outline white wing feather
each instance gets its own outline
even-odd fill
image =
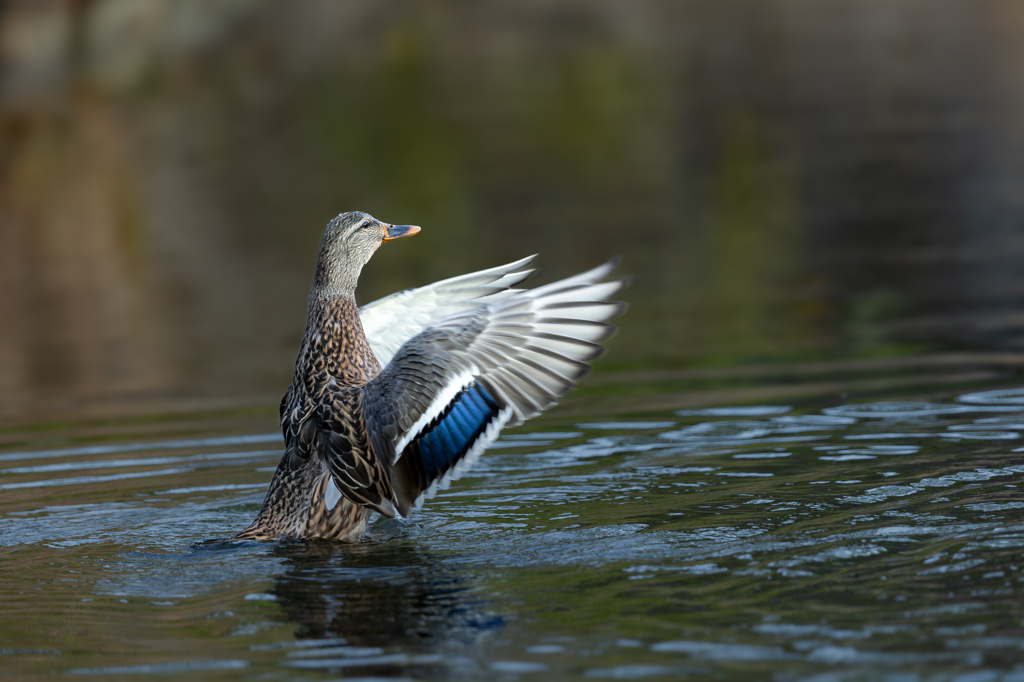
[[[536,256],[530,256],[515,262],[489,269],[447,279],[425,286],[396,293],[363,306],[359,312],[364,331],[371,347],[381,365],[386,366],[401,346],[408,340],[428,327],[453,314],[473,309],[508,298],[519,291],[511,288],[521,282],[531,273],[533,269],[524,269]]]

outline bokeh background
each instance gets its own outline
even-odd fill
[[[290,380],[319,240],[327,220],[342,211],[361,209],[389,222],[420,224],[420,236],[383,247],[366,270],[357,296],[362,300],[541,252],[541,283],[623,254],[631,309],[600,368],[603,373],[638,373],[751,363],[846,359],[961,351],[1017,351],[1024,344],[1024,4],[1016,0],[489,0],[480,2],[292,0],[1,0],[0,5],[0,423],[20,424],[184,406],[274,405]]]

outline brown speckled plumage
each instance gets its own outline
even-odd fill
[[[281,403],[281,426],[287,446],[261,510],[250,527],[238,535],[239,539],[270,539],[276,537],[312,537],[355,541],[361,536],[371,509],[362,505],[376,501],[367,498],[358,504],[344,498],[330,511],[324,503],[324,490],[331,470],[329,458],[316,455],[335,450],[348,461],[368,469],[380,470],[366,438],[359,405],[360,395],[356,388],[372,380],[380,371],[380,366],[366,340],[358,315],[358,308],[353,298],[343,296],[325,302],[311,297],[309,320],[297,361],[294,379]],[[326,401],[332,408],[329,432],[317,427],[323,422],[318,412],[325,404],[328,387],[337,389],[354,420],[337,413],[337,399]],[[391,496],[388,489],[385,500]],[[388,481],[386,476],[377,479]]]

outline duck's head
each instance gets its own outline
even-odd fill
[[[412,225],[391,225],[380,221],[365,213],[356,211],[339,215],[328,224],[320,247],[313,293],[332,295],[353,295],[361,269],[383,242],[419,233],[420,227]]]

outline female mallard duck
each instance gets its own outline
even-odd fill
[[[615,262],[533,290],[512,289],[533,271],[526,268],[532,258],[391,295],[359,309],[353,297],[360,271],[381,243],[420,232],[420,227],[387,225],[360,211],[340,215],[329,223],[320,248],[314,284],[309,299],[307,325],[296,363],[294,379],[281,402],[281,425],[287,447],[257,517],[237,539],[316,538],[356,541],[362,536],[371,510],[392,518],[403,518],[467,470],[505,427],[516,425],[552,405],[588,371],[586,363],[604,352],[599,344],[615,331],[608,321],[624,312],[624,303],[607,301],[625,287],[624,280],[600,281],[611,273]]]

